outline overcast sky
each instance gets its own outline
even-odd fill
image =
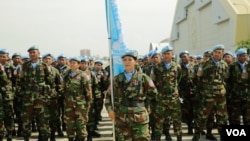
[[[23,54],[27,54],[27,49],[33,45],[38,45],[42,54],[49,52],[56,56],[63,53],[69,56],[80,56],[80,49],[89,48],[92,55],[109,56],[108,43],[108,37],[106,25],[105,0],[0,0],[0,49],[4,48],[8,49],[10,53],[19,52]],[[150,42],[158,42],[170,36],[175,9],[177,0],[117,0],[118,9],[125,43],[129,49],[137,49],[141,55],[148,53],[149,45]]]

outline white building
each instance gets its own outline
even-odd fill
[[[239,41],[246,40],[250,38],[250,0],[178,0],[171,33],[170,38],[170,43],[174,48],[176,54],[183,50],[188,50],[192,54],[201,54],[208,49],[212,49],[214,45],[219,44],[224,44],[226,48],[226,51],[234,52]]]

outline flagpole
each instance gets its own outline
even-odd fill
[[[109,58],[110,62],[109,61],[110,65],[110,82],[111,90],[110,88],[111,92],[110,90],[111,94],[111,100],[113,111],[114,109],[114,105],[113,90],[113,80],[114,76],[113,71],[113,63],[112,48],[112,43],[111,38],[112,40],[111,33],[110,18],[110,9],[111,11],[110,7],[111,9],[110,4],[110,0],[106,0],[107,12],[108,13],[107,16],[107,22],[109,33],[108,31],[109,49],[109,56],[110,60]],[[115,120],[116,119],[112,120],[112,133],[113,141],[115,141]]]

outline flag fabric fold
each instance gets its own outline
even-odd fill
[[[107,28],[109,37],[111,54],[110,57],[111,57],[110,59],[112,63],[113,70],[113,74],[114,76],[118,74],[124,70],[124,68],[122,64],[121,56],[124,54],[127,49],[126,50],[126,46],[123,40],[123,37],[121,29],[121,23],[119,18],[117,5],[116,0],[106,0],[106,14]]]

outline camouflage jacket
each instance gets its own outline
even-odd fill
[[[1,76],[0,80],[1,79],[0,83],[1,87],[0,92],[1,93],[4,100],[13,100],[14,98],[14,89],[12,85],[13,85],[13,75],[14,69],[13,65],[12,65],[8,63],[5,63],[7,64],[1,66],[0,71]]]
[[[60,74],[59,72],[55,67],[51,66],[51,70],[49,70],[50,74],[50,78],[52,83],[50,97],[57,97],[60,92],[61,94],[61,92],[63,88],[63,79]]]
[[[178,86],[180,81],[181,75],[181,70],[180,65],[175,62],[174,63],[172,60],[170,69],[167,69],[165,66],[164,62],[162,62],[156,65],[153,69],[153,73],[152,75],[154,79],[155,84],[159,93],[159,99],[160,99],[164,97],[168,97],[172,98],[175,97],[175,98],[179,97]]]
[[[62,66],[57,65],[56,68],[57,70],[58,68],[59,74],[62,76],[60,77],[64,77],[64,76],[68,70],[70,70],[69,66],[66,65]]]
[[[112,107],[112,96],[110,92],[106,95],[105,105],[108,112],[111,111],[119,111],[121,107],[126,107],[126,102],[138,102],[146,103],[150,101],[151,100],[156,99],[156,97],[158,93],[156,88],[153,82],[150,77],[143,73],[142,73],[135,71],[130,81],[127,81],[123,72],[114,77],[113,94],[114,107]]]
[[[234,94],[236,96],[245,96],[247,95],[250,88],[249,86],[250,82],[249,76],[250,74],[250,66],[248,62],[245,62],[244,71],[243,70],[239,64],[238,62],[233,62],[229,67],[229,77],[227,82],[228,86],[228,88],[233,92],[229,94]]]
[[[97,94],[98,90],[100,94],[107,90],[108,84],[109,86],[109,81],[107,72],[106,71],[102,69],[102,70],[97,71],[93,71],[97,79],[97,84],[98,82],[95,92],[96,90],[96,94]]]
[[[211,57],[210,59],[206,61],[199,65],[197,72],[197,75],[199,82],[198,81],[199,84],[203,95],[208,96],[214,96],[212,95],[217,94],[224,95],[226,92],[225,88],[226,84],[226,81],[228,77],[228,67],[225,61],[221,60],[219,62],[218,66],[216,66],[215,62],[214,62]]]
[[[182,73],[180,80],[179,87],[179,91],[181,96],[190,96],[190,94],[194,94],[195,85],[193,81],[193,74],[194,64],[190,63],[189,64],[187,68],[186,67],[184,64],[180,64],[181,68],[181,75]]]
[[[70,70],[68,71],[67,71],[64,77],[64,97],[67,98],[72,98],[74,99],[78,97],[84,97],[84,99],[89,105],[92,101],[92,94],[91,81],[87,74],[80,70],[77,70],[75,75],[73,76],[71,76],[71,70]]]
[[[86,73],[87,77],[90,78],[92,90],[92,95],[94,99],[97,93],[97,96],[100,92],[99,93],[100,88],[97,87],[99,87],[97,78],[96,77],[93,71],[92,71],[88,69],[82,72]]]
[[[29,62],[25,62],[22,66],[22,69],[20,77],[21,82],[21,86],[22,92],[23,90],[25,94],[31,94],[35,92],[39,92],[41,94],[39,95],[48,96],[51,90],[52,85],[53,86],[52,82],[51,75],[46,64],[44,62],[40,61],[39,61],[37,65],[33,68],[32,63],[31,61],[27,61]]]

